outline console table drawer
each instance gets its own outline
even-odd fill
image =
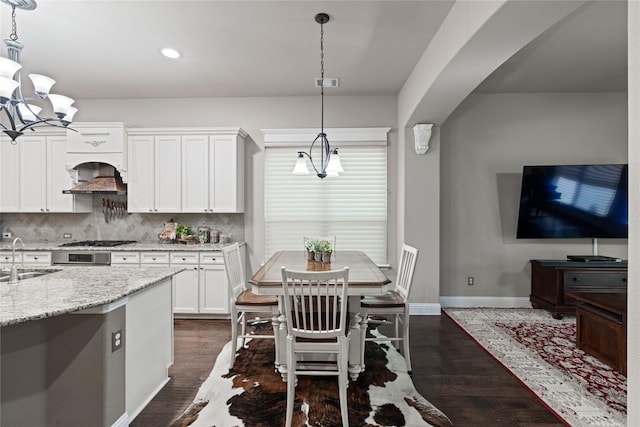
[[[564,292],[576,291],[583,292],[626,292],[627,286],[627,276],[626,272],[622,272],[584,271],[574,271],[568,270],[563,272]]]

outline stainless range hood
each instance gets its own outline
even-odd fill
[[[123,195],[127,195],[127,186],[123,181],[119,173],[114,166],[104,163],[93,162],[91,163],[83,163],[77,167],[78,177],[78,184],[69,190],[63,190],[63,194],[100,194]]]

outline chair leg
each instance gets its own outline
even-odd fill
[[[339,373],[338,378],[339,396],[341,415],[342,423],[343,427],[349,427],[348,412],[348,401],[347,397],[349,381],[348,368],[348,340],[345,339],[339,356],[340,359],[338,369]]]
[[[240,319],[242,323],[241,333],[242,339],[241,344],[241,348],[245,348],[245,343],[247,332],[246,333],[247,317],[247,313],[245,312],[241,312]]]
[[[402,337],[403,343],[403,354],[407,365],[408,373],[411,374],[412,370],[410,356],[410,352],[409,329],[409,310],[407,306],[402,320],[403,326],[403,333]]]
[[[293,337],[287,337],[287,389],[286,412],[286,416],[285,427],[291,427],[292,423],[293,410],[295,394],[295,389],[297,378],[295,373],[296,365],[295,356],[293,346]]]
[[[233,369],[236,357],[237,346],[238,332],[238,315],[236,311],[232,309],[231,318],[231,331],[232,335],[231,340],[231,349],[230,362],[229,369]]]

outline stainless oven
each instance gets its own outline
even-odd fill
[[[111,261],[111,253],[104,251],[83,251],[61,250],[56,250],[52,252],[52,265],[110,265]]]

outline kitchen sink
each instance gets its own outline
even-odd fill
[[[55,272],[60,270],[18,270],[18,279],[19,281],[41,276]],[[2,270],[0,273],[0,282],[9,282],[10,278],[10,270]]]

